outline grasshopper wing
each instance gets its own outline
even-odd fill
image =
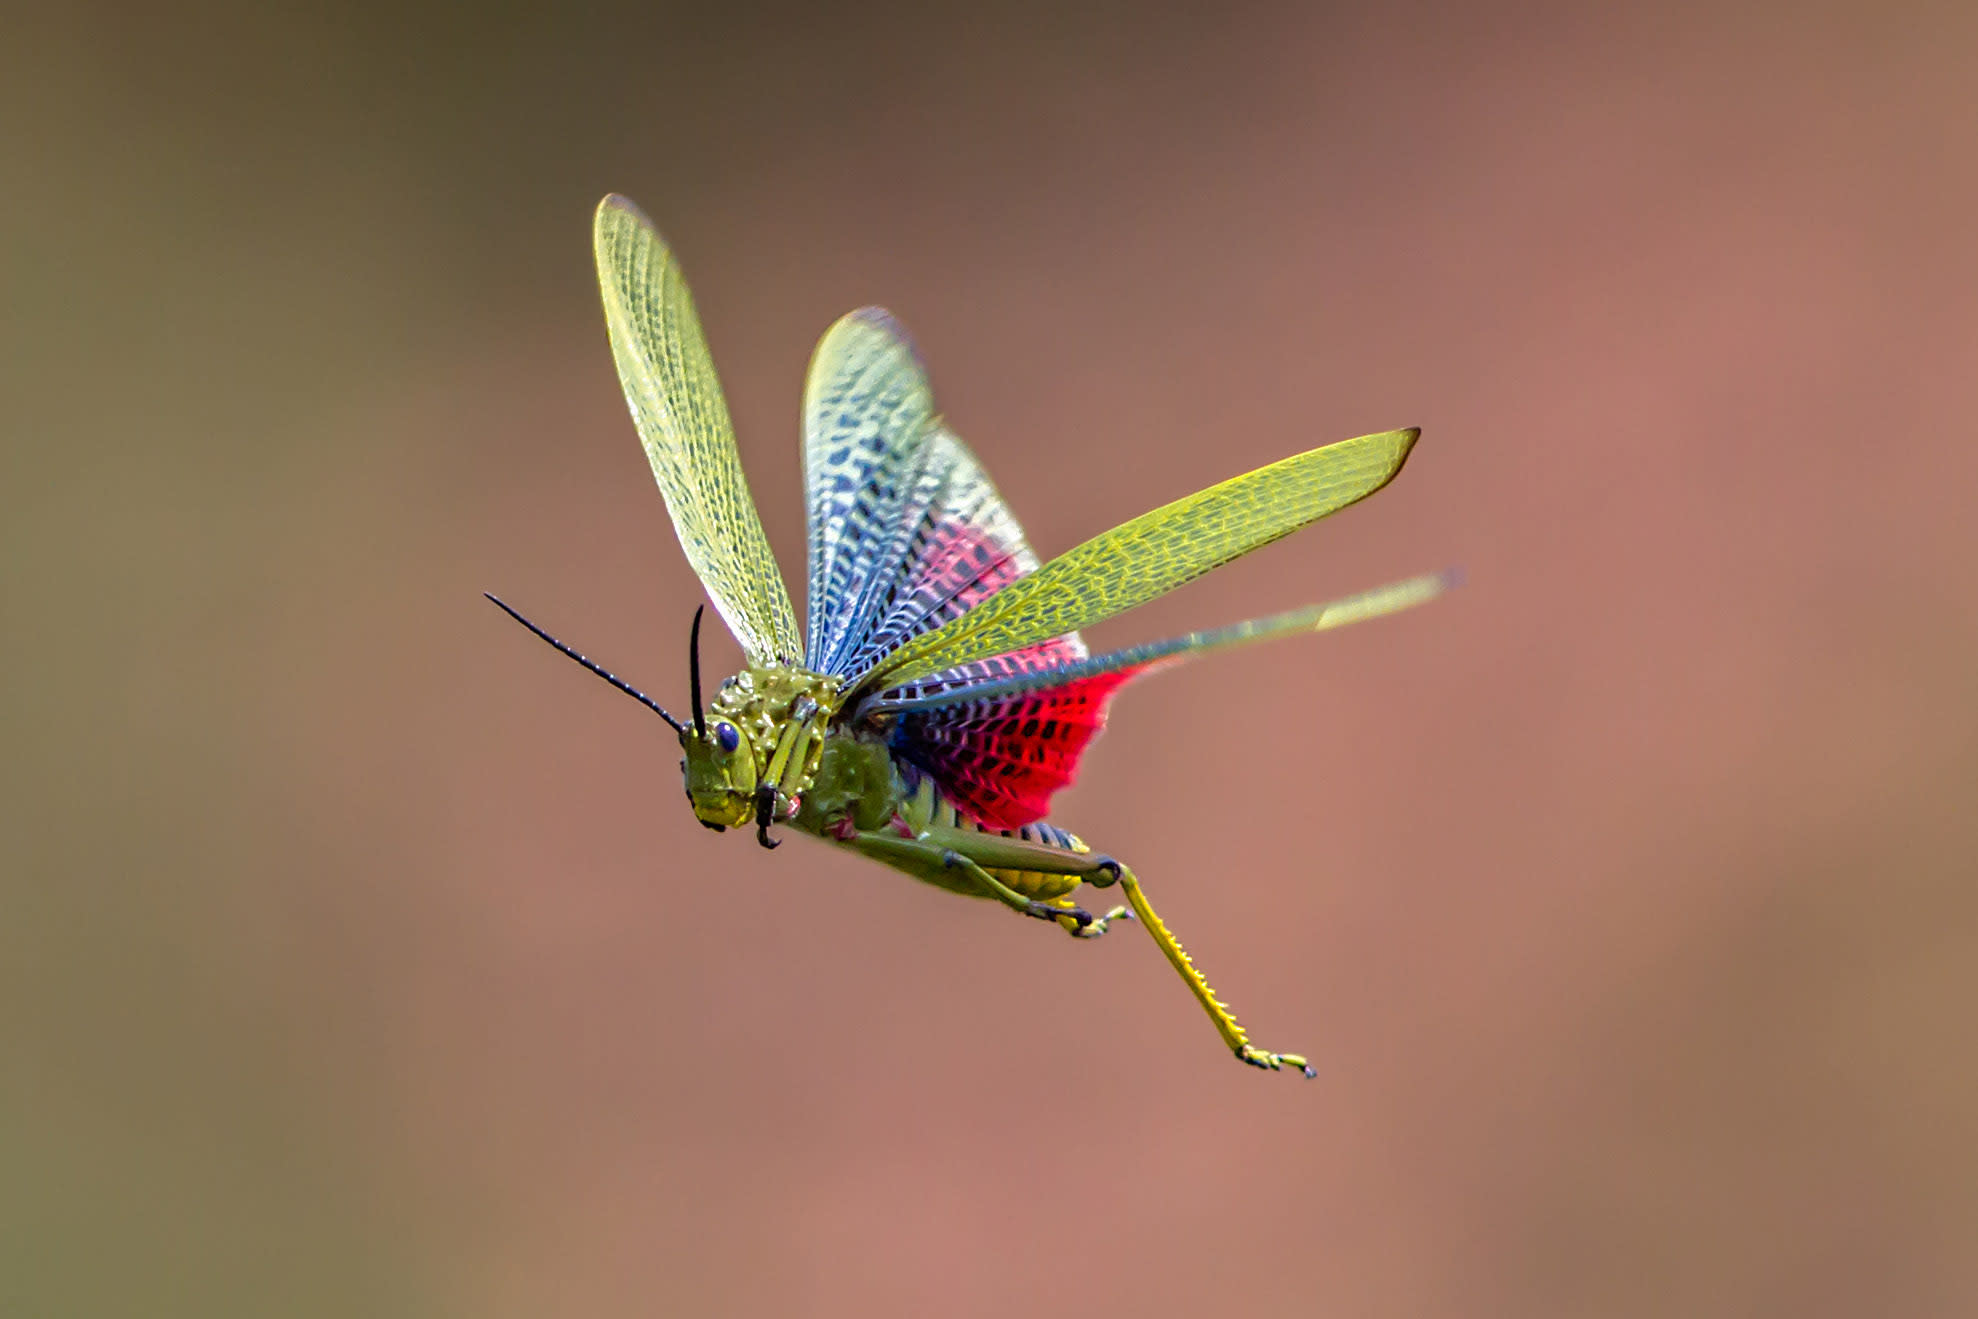
[[[843,317],[826,332],[815,351],[805,385],[803,458],[809,536],[808,667],[819,673],[843,673],[842,664],[874,626],[918,528],[940,490],[945,472],[933,447],[934,405],[926,374],[903,329],[881,308],[865,308]]]
[[[1341,441],[1252,471],[1142,515],[1080,545],[986,599],[975,608],[907,642],[863,672],[851,686],[866,692],[885,690],[1074,631],[1138,606],[1380,489],[1399,471],[1420,431],[1408,428]]]
[[[924,367],[903,327],[881,308],[865,308],[843,317],[822,337],[806,384],[804,453],[810,537],[808,668],[840,676],[858,673],[908,639],[961,614],[1038,566],[1021,527],[971,451],[936,415]],[[1084,658],[1086,651],[1075,635],[1050,639],[1032,659],[1039,664]]]
[[[993,827],[1020,827],[1046,815],[1053,794],[1072,783],[1085,748],[1105,725],[1109,700],[1119,687],[1142,674],[1224,649],[1326,630],[1390,614],[1427,602],[1456,584],[1456,573],[1423,575],[1340,600],[1094,656],[1053,656],[1040,666],[1029,662],[1035,649],[975,663],[890,689],[862,702],[858,714],[889,726],[896,755],[939,781],[949,798],[973,817]]]
[[[594,246],[612,351],[628,405],[688,561],[753,664],[797,663],[803,654],[794,611],[747,486],[735,444],[732,425],[692,299],[673,255],[638,208],[622,197],[609,196],[598,206],[594,228]]]
[[[957,705],[999,701],[1119,674],[1120,681],[1226,649],[1329,630],[1395,613],[1426,603],[1460,583],[1460,572],[1447,571],[1417,576],[1337,600],[1105,653],[1055,662],[1047,668],[1029,669],[1004,664],[1004,657],[937,674],[892,688],[862,703],[862,713],[908,715],[948,710]]]

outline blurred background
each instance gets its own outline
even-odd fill
[[[0,456],[4,917],[0,922],[0,1311],[21,1315],[1953,1315],[1978,1306],[1978,820],[1978,575],[1975,11],[1965,5],[1107,8],[633,6],[521,17],[435,5],[153,7],[86,3],[12,11],[0,64],[5,440]],[[1380,497],[1094,633],[1107,646],[1212,625],[1459,563],[1470,584],[1432,607],[1345,633],[1227,656],[1131,687],[1054,818],[1125,858],[1261,1043],[1314,1056],[1316,1083],[1238,1068],[1138,928],[1089,946],[800,841],[773,854],[689,819],[668,730],[501,618],[487,588],[676,705],[697,587],[676,546],[614,381],[589,261],[590,209],[607,190],[637,198],[680,252],[699,300],[770,537],[802,589],[797,403],[810,346],[841,311],[884,302],[915,328],[941,398],[1047,556],[1154,504],[1317,443],[1408,423],[1425,429],[1408,471]]]

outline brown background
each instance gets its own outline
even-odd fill
[[[635,9],[523,20],[447,9],[88,7],[10,16],[1,83],[4,682],[0,1309],[10,1314],[925,1315],[1954,1315],[1978,1305],[1978,1078],[1969,1029],[1978,976],[1978,606],[1974,37],[1969,5],[1832,5],[1601,14],[1580,7],[1030,11]],[[1136,863],[1167,916],[1265,1044],[1314,1054],[1315,1084],[1235,1067],[1138,929],[1088,947],[799,842],[772,854],[688,819],[664,728],[523,635],[477,596],[491,587],[677,704],[694,583],[674,543],[613,382],[588,259],[589,208],[608,189],[637,197],[685,258],[773,542],[801,583],[796,407],[809,345],[847,307],[883,301],[916,328],[949,415],[989,463],[1046,555],[1169,497],[1319,442],[1406,423],[1426,428],[1409,471],[1380,498],[1096,633],[1115,644],[1269,611],[1453,563],[1471,574],[1460,594],[1396,621],[1213,661],[1130,690],[1056,818]]]

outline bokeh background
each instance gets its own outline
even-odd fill
[[[0,1312],[24,1315],[1953,1315],[1978,1307],[1978,821],[1978,445],[1976,10],[1960,5],[862,8],[643,5],[527,16],[438,5],[159,7],[86,3],[10,10],[0,66],[4,683]],[[681,559],[617,393],[589,268],[589,211],[607,190],[635,196],[681,252],[700,302],[771,538],[800,590],[799,383],[814,337],[846,308],[881,301],[915,327],[943,400],[1047,555],[1163,500],[1318,442],[1410,423],[1426,428],[1409,470],[1380,497],[1095,633],[1118,645],[1462,564],[1470,585],[1433,607],[1351,632],[1224,657],[1129,689],[1056,818],[1124,857],[1262,1042],[1316,1056],[1314,1084],[1235,1067],[1140,930],[1086,946],[799,841],[773,854],[688,819],[665,728],[530,639],[479,598],[491,588],[674,703],[697,586]]]

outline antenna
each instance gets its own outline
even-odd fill
[[[708,736],[703,715],[698,638],[705,605],[697,607],[690,634],[690,687],[694,728],[698,736],[704,739]]]
[[[686,728],[653,699],[540,628],[493,594],[484,592],[487,598],[536,636],[621,691],[633,697],[655,712],[680,734],[684,736]],[[696,681],[696,707],[698,711],[698,685]]]

